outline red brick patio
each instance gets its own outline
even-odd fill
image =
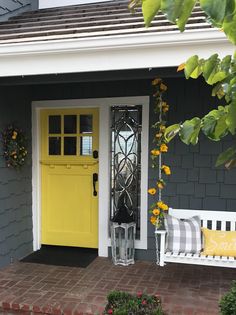
[[[135,265],[127,267],[114,266],[108,258],[98,258],[86,268],[64,267],[50,266],[26,263],[16,263],[6,268],[0,270],[0,309],[7,311],[11,310],[20,311],[31,311],[37,313],[61,315],[82,314],[101,314],[106,300],[107,293],[111,290],[124,290],[134,293],[140,290],[150,294],[159,293],[162,298],[164,309],[168,315],[194,315],[211,315],[219,314],[218,305],[218,300],[229,288],[232,280],[236,278],[236,270],[223,268],[201,266],[169,264],[163,268],[157,266],[152,262],[137,261]]]

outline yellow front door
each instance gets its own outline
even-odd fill
[[[98,152],[98,109],[49,109],[41,111],[41,155],[42,217],[42,244],[96,248],[98,247]]]

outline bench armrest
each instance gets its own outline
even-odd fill
[[[155,232],[156,244],[157,260],[157,264],[161,265],[159,266],[164,266],[164,259],[165,249],[166,237],[167,231],[165,230],[156,230]],[[160,240],[160,247],[159,244],[159,238]]]

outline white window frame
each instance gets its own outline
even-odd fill
[[[43,101],[32,101],[32,186],[33,232],[33,249],[38,250],[41,246],[41,187],[40,164],[40,110],[52,108],[82,108],[87,107],[99,109],[99,182],[103,184],[99,186],[99,203],[98,207],[99,217],[98,221],[99,227],[99,235],[98,256],[108,257],[108,248],[110,245],[110,241],[108,232],[110,199],[110,107],[117,105],[121,106],[134,105],[142,105],[142,114],[141,161],[141,212],[140,216],[141,224],[141,236],[140,240],[136,240],[135,245],[135,249],[147,249],[147,222],[148,218],[147,214],[148,201],[147,197],[148,181],[148,156],[149,134],[149,96],[139,96],[135,97],[102,98],[96,99],[55,100]]]

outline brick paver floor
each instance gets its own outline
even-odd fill
[[[0,309],[6,312],[19,311],[22,315],[22,311],[47,314],[63,315],[101,314],[106,302],[106,296],[110,290],[124,290],[133,293],[142,290],[149,294],[159,294],[162,298],[164,309],[168,315],[211,315],[219,314],[218,305],[219,298],[229,289],[232,280],[236,278],[236,270],[227,268],[174,264],[169,264],[164,267],[159,267],[150,262],[138,261],[133,265],[128,267],[114,266],[108,258],[98,258],[86,268],[65,267],[51,266],[18,262],[0,270]]]

